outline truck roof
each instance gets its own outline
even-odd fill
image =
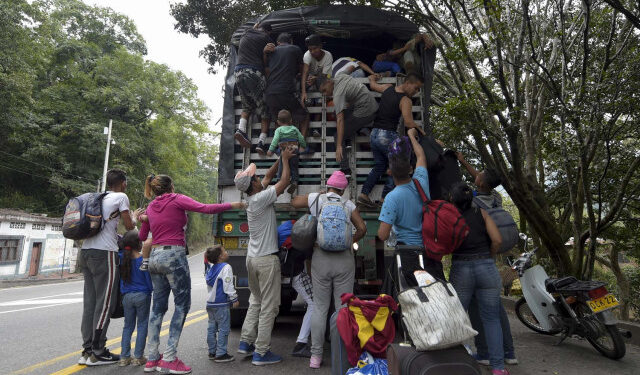
[[[237,46],[241,37],[247,29],[252,27],[257,22],[270,25],[274,34],[285,32],[293,34],[302,34],[306,35],[314,33],[327,37],[346,39],[367,39],[380,37],[386,35],[394,39],[407,40],[420,30],[418,26],[406,18],[396,13],[368,6],[344,5],[329,5],[327,6],[306,6],[295,8],[275,11],[247,22],[237,29],[232,36],[231,44]]]

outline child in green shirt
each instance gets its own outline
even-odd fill
[[[283,150],[288,147],[294,151],[294,155],[289,161],[291,177],[291,184],[287,190],[291,195],[296,191],[298,183],[299,173],[298,175],[299,153],[299,147],[306,148],[306,142],[298,128],[291,124],[292,120],[291,113],[287,110],[281,110],[278,114],[277,122],[278,126],[276,130],[267,155],[272,156],[277,149]],[[282,159],[280,159],[280,165],[277,173],[277,177],[280,178],[282,171]]]

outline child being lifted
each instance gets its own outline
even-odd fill
[[[299,147],[306,148],[306,142],[298,128],[291,124],[292,120],[291,113],[287,110],[282,110],[278,112],[277,124],[278,126],[276,130],[267,154],[268,156],[272,156],[279,147],[280,152],[288,147],[293,151],[294,156],[289,160],[289,164],[291,176],[291,184],[287,190],[288,193],[292,194],[297,190],[298,181]],[[282,171],[282,159],[280,159],[280,163],[276,177],[280,178]]]

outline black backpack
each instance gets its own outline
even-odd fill
[[[77,197],[71,198],[66,206],[63,221],[62,230],[64,238],[75,240],[79,240],[89,238],[100,232],[105,221],[102,214],[102,204],[104,197],[109,193],[105,192],[103,193],[86,193]],[[118,216],[119,212],[115,211],[110,217],[111,218]]]

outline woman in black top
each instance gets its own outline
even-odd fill
[[[466,221],[470,228],[468,236],[459,248],[453,253],[450,279],[464,307],[467,311],[474,296],[478,302],[481,320],[485,331],[493,375],[509,374],[504,368],[504,358],[502,332],[500,321],[500,303],[501,279],[493,258],[500,247],[502,240],[501,236],[495,223],[485,211],[472,205],[473,193],[471,188],[465,183],[458,183],[452,187],[450,200],[458,209]]]

